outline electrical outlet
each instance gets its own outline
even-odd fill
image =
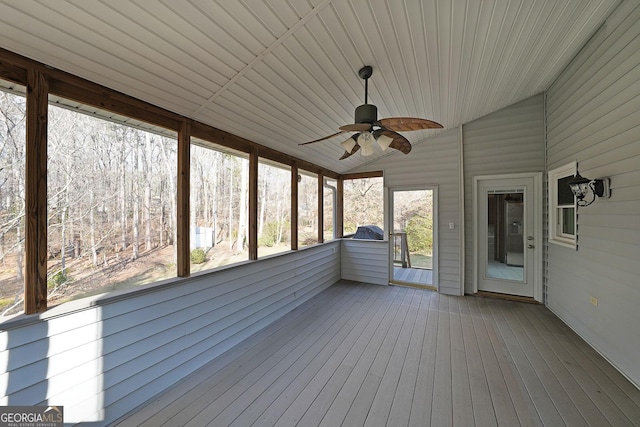
[[[598,306],[598,299],[596,297],[592,296],[590,296],[590,303],[595,306]]]

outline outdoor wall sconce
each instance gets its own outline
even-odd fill
[[[601,198],[610,198],[609,178],[605,178],[590,180],[581,176],[578,171],[576,174],[568,183],[572,192],[576,198],[578,206],[587,206],[593,203],[597,196]],[[589,192],[590,189],[592,194],[592,198],[589,202],[585,202],[585,198]]]

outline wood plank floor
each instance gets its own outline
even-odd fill
[[[121,426],[143,425],[148,426],[340,426],[538,426],[640,426],[640,392],[544,306],[476,297],[453,297],[419,289],[340,282],[248,339],[117,423]]]
[[[427,269],[409,268],[394,267],[393,272],[393,277],[392,282],[403,283],[416,284],[418,285],[429,286],[433,284],[433,274],[432,270]]]

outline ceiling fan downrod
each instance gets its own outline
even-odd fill
[[[360,77],[365,81],[365,91],[364,104],[357,107],[355,111],[355,123],[365,123],[372,124],[377,121],[377,107],[374,105],[368,103],[368,79],[371,77],[373,70],[371,66],[365,66],[360,69],[358,73]]]
[[[359,71],[358,73],[361,79],[365,80],[365,104],[369,103],[368,102],[368,80],[372,75],[373,70],[372,67],[367,65],[368,66],[363,66]]]

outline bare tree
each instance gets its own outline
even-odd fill
[[[241,185],[239,197],[239,204],[240,208],[238,218],[238,234],[236,248],[236,252],[239,253],[243,251],[246,236],[247,216],[248,189],[249,173],[249,166],[248,161],[244,160],[242,162],[240,181]]]
[[[144,134],[145,140],[145,146],[143,164],[142,177],[144,184],[144,199],[143,203],[145,231],[145,250],[149,252],[152,248],[152,240],[151,231],[152,227],[151,220],[151,185],[150,164],[152,156],[152,147],[151,134],[147,132]]]

